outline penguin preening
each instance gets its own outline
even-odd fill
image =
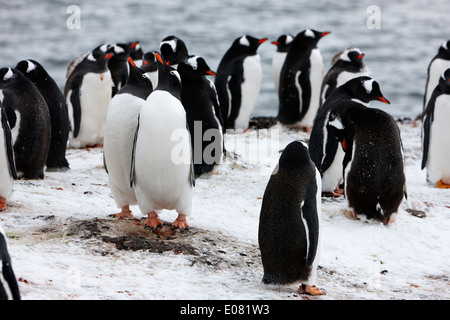
[[[195,181],[193,169],[191,139],[185,110],[181,102],[181,80],[177,70],[165,64],[159,55],[156,55],[159,61],[158,80],[158,85],[147,98],[140,112],[134,147],[133,178],[132,182],[134,186],[137,200],[141,212],[148,215],[145,226],[154,230],[162,223],[158,216],[157,210],[177,210],[178,216],[172,224],[172,228],[186,229],[190,227],[185,218],[191,214],[193,191]]]
[[[318,41],[331,32],[319,32],[311,29],[307,29],[297,34],[292,42],[284,63],[280,76],[279,104],[278,119],[283,125],[292,125],[308,132],[312,129],[314,119],[319,108],[320,98],[320,92],[324,74],[323,59],[317,46]]]
[[[13,192],[13,180],[17,179],[17,175],[14,160],[14,154],[12,140],[12,136],[7,117],[5,109],[0,101],[0,119],[1,123],[0,136],[0,211],[4,211],[6,208],[6,200],[12,196]]]
[[[449,124],[450,118],[450,68],[443,72],[436,87],[433,91],[423,115],[422,140],[422,148],[423,152],[421,168],[427,170],[427,180],[431,183],[435,184],[438,188],[450,188],[450,170],[449,166],[450,158],[450,145],[449,141],[450,133],[450,128]]]
[[[427,78],[425,90],[424,98],[423,111],[427,107],[429,99],[430,99],[433,92],[439,82],[439,79],[444,71],[450,68],[450,40],[446,41],[439,47],[438,52],[432,59],[429,64],[427,70]]]
[[[172,35],[166,37],[161,41],[160,45],[160,49],[161,55],[164,60],[167,64],[176,69],[179,63],[185,60],[188,56],[188,50],[185,42],[176,36]]]
[[[17,64],[16,69],[22,72],[26,77],[30,79],[39,91],[45,100],[49,110],[51,122],[51,139],[50,146],[46,163],[47,171],[64,171],[70,169],[69,164],[66,158],[66,151],[69,132],[69,122],[67,106],[66,102],[62,93],[55,81],[48,73],[41,64],[34,60],[29,59],[21,61]]]
[[[64,93],[68,108],[69,118],[71,129],[69,133],[69,146],[75,148],[81,148],[100,145],[103,144],[103,129],[108,106],[112,96],[112,88],[113,84],[110,71],[107,66],[107,61],[114,55],[111,53],[106,53],[100,50],[96,50],[86,55],[81,62],[77,63],[72,69],[66,81]]]
[[[402,142],[399,129],[393,117],[380,109],[366,107],[358,104],[347,107],[343,113],[331,111],[328,122],[329,127],[339,139],[345,152],[343,163],[344,193],[350,208],[349,214],[356,219],[358,215],[365,214],[367,218],[382,221],[385,226],[394,220],[390,216],[397,211],[405,195],[406,199],[406,186],[403,151]]]
[[[3,106],[7,115],[8,122],[11,129],[15,164],[18,177],[26,179],[44,179],[44,170],[49,150],[51,138],[51,125],[50,116],[47,104],[41,94],[33,83],[19,71],[13,68],[0,68],[0,87]]]
[[[108,174],[108,179],[110,188],[117,207],[121,209],[120,213],[110,215],[121,219],[127,218],[133,216],[129,206],[137,204],[136,196],[131,181],[133,146],[140,110],[146,99],[153,89],[152,84],[150,80],[145,73],[136,66],[131,58],[128,58],[130,65],[130,74],[127,82],[110,101],[106,117],[105,124],[103,152],[105,168]]]
[[[354,105],[363,105],[368,104],[372,101],[378,101],[389,104],[389,101],[382,95],[378,82],[371,78],[366,76],[362,76],[350,80],[333,91],[318,112],[310,135],[309,146],[310,157],[320,172],[322,177],[322,191],[324,196],[333,196],[337,197],[342,195],[343,191],[339,186],[343,180],[343,173],[342,169],[344,154],[344,150],[340,148],[338,139],[333,133],[329,131],[327,125],[329,116],[332,111],[336,114],[340,114],[344,112],[347,107]]]
[[[9,255],[7,238],[5,233],[2,227],[0,225],[0,300],[21,300],[20,292],[17,280],[13,269],[10,255]]]
[[[294,38],[292,34],[283,34],[278,37],[276,41],[271,42],[271,44],[275,45],[277,48],[273,56],[272,61],[272,73],[275,89],[278,96],[279,93],[279,86],[280,76],[281,70],[284,64],[287,53]]]
[[[244,130],[248,129],[249,125],[249,121],[256,103],[260,91],[262,76],[260,57],[257,50],[261,44],[265,42],[268,38],[263,38],[259,39],[249,35],[245,35],[236,39],[221,60],[217,70],[215,82],[224,123],[225,129]]]
[[[316,295],[323,294],[315,285],[317,268],[320,255],[320,243],[321,231],[320,226],[321,204],[321,183],[320,174],[309,156],[307,145],[299,141],[295,141],[286,146],[280,157],[278,165],[271,176],[264,193],[259,221],[258,238],[264,272],[262,283],[280,285],[302,281],[299,290],[302,292]]]

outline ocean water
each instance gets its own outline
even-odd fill
[[[22,59],[35,59],[44,66],[62,89],[64,88],[66,69],[71,60],[102,43],[122,42],[139,40],[144,51],[157,50],[162,39],[168,35],[176,35],[185,41],[190,54],[203,56],[212,69],[216,69],[224,53],[235,39],[244,34],[270,38],[259,49],[263,70],[263,83],[253,116],[277,116],[278,103],[272,78],[271,61],[276,48],[269,43],[284,33],[296,34],[307,28],[332,32],[318,43],[324,60],[325,72],[329,69],[331,58],[337,53],[349,47],[359,47],[366,55],[364,59],[391,105],[374,102],[373,106],[379,107],[397,117],[415,117],[421,113],[427,66],[441,44],[450,38],[449,25],[450,2],[446,0],[394,1],[390,0],[358,1],[254,0],[250,1],[234,0],[179,0],[149,1],[102,0],[98,1],[76,0],[44,0],[40,1],[22,0],[9,1],[0,0],[0,67],[13,67]],[[69,28],[73,12],[66,12],[72,4],[80,8],[79,28]],[[377,6],[378,12],[370,11],[373,5]]]

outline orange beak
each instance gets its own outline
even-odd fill
[[[327,35],[331,33],[331,32],[328,31],[326,32],[321,33],[321,35],[322,37]]]
[[[131,63],[136,69],[136,66],[134,62],[131,57],[127,57],[129,58],[127,59],[129,63]]]
[[[259,40],[258,39],[258,44],[264,43],[264,42],[268,40],[268,38],[263,38]]]
[[[206,74],[214,76],[216,76],[216,73],[210,70],[209,70],[205,72],[207,73]]]
[[[114,56],[113,55],[112,53],[111,53],[109,53],[105,55],[104,58],[105,59],[109,59]]]
[[[274,41],[270,43],[274,45],[279,45],[279,42],[278,41]]]
[[[379,100],[384,103],[389,104],[391,103],[386,99],[383,97],[378,97]]]
[[[366,55],[364,54],[360,54],[356,57],[359,59],[361,59]]]
[[[161,57],[158,53],[155,52],[155,56],[160,63],[164,64],[164,63]]]
[[[130,45],[131,50],[132,49],[136,47],[139,43],[139,42],[140,41],[136,42]]]

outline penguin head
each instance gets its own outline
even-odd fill
[[[450,68],[448,69],[446,69],[442,74],[439,81],[439,85],[442,91],[446,93],[450,93]]]
[[[128,44],[121,43],[118,43],[111,45],[106,52],[108,55],[108,53],[112,53],[114,55],[110,58],[118,61],[127,61],[129,55],[131,50]]]
[[[311,29],[306,29],[301,32],[296,36],[296,40],[301,42],[311,47],[315,47],[321,38],[331,33],[330,31],[326,31],[322,32]]]
[[[153,86],[151,81],[144,70],[138,68],[131,57],[128,57],[129,71],[130,69],[129,76],[127,83],[133,84],[144,87],[145,88],[151,88],[151,90],[153,90]]]
[[[167,65],[173,65],[171,66],[178,65],[182,61],[188,56],[188,51],[186,46],[184,42],[179,38],[173,35],[170,35],[163,39],[160,45],[160,50],[162,58],[169,64]]]
[[[100,50],[95,50],[91,52],[85,57],[85,61],[89,64],[96,65],[100,68],[102,69],[106,69],[108,61],[114,56],[114,53],[110,52],[106,52],[106,53]]]
[[[157,60],[154,52],[148,52],[143,55],[143,61],[141,67],[141,69],[145,71],[146,72],[150,72],[157,71],[158,67],[157,64]]]
[[[261,44],[268,40],[267,38],[256,38],[250,35],[244,35],[240,37],[236,39],[235,39],[230,49],[230,50],[234,50],[238,55],[241,54],[245,54],[252,55],[256,54],[257,50]]]
[[[446,41],[440,46],[440,47],[438,51],[438,56],[439,56],[445,59],[450,60],[450,40]]]
[[[391,103],[385,98],[381,92],[380,87],[377,81],[370,77],[366,76],[362,76],[350,80],[345,83],[342,87],[342,89],[348,92],[352,97],[365,103],[369,103],[371,101],[380,101],[387,104]]]
[[[276,41],[270,43],[276,46],[277,46],[277,51],[280,52],[287,52],[294,38],[291,34],[283,34],[278,37]]]
[[[23,76],[20,72],[13,68],[9,68],[5,67],[0,69],[0,89],[5,89],[16,85],[19,80],[20,82],[20,76],[24,77]]]
[[[299,169],[305,165],[305,164],[310,165],[311,163],[307,144],[299,139],[288,144],[283,151],[280,157],[278,167],[278,171],[285,170]]]
[[[335,63],[340,62],[347,65],[351,65],[357,68],[358,69],[360,69],[364,67],[363,59],[365,55],[365,54],[360,51],[360,49],[356,48],[349,48],[344,51],[339,53],[332,59],[332,63],[334,64]]]
[[[18,63],[15,68],[21,72],[28,78],[33,81],[34,81],[47,74],[43,67],[37,62],[34,60],[29,59],[27,60],[23,60]]]
[[[127,45],[130,57],[134,60],[139,60],[143,58],[144,53],[140,45],[140,42],[138,41],[134,41],[136,42],[131,42],[127,43]]]
[[[182,79],[199,79],[206,75],[210,75],[215,76],[216,74],[207,64],[203,57],[192,55],[187,57],[184,61],[179,64],[177,69]]]
[[[181,90],[181,78],[177,70],[169,65],[156,51],[155,55],[158,61],[158,85],[156,89],[168,90],[178,98],[180,98]]]

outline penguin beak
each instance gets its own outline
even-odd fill
[[[155,52],[155,56],[156,58],[160,63],[164,64],[164,63],[161,57],[158,53]]]
[[[390,103],[388,100],[381,96],[379,96],[378,99],[382,102],[387,104],[391,104]]]
[[[216,73],[210,70],[209,70],[205,72],[207,73],[206,74],[214,76],[216,76]]]
[[[129,63],[133,65],[134,68],[136,68],[136,66],[134,62],[131,57],[127,57],[129,58],[127,59]]]
[[[321,35],[321,37],[325,36],[331,33],[332,32],[327,31],[326,32],[322,32]]]
[[[143,65],[146,65],[150,62],[146,60],[144,62],[143,60]]]
[[[268,40],[268,38],[263,38],[259,40],[258,39],[258,44],[264,43],[264,42]]]
[[[366,55],[364,54],[360,54],[356,57],[359,59],[361,59]]]
[[[136,47],[139,43],[139,42],[140,41],[136,42],[130,45],[131,50],[132,49]]]
[[[109,53],[105,55],[104,58],[104,59],[108,59],[112,58],[114,54],[113,53]]]
[[[270,43],[274,45],[279,45],[279,42],[278,41],[274,41]]]

